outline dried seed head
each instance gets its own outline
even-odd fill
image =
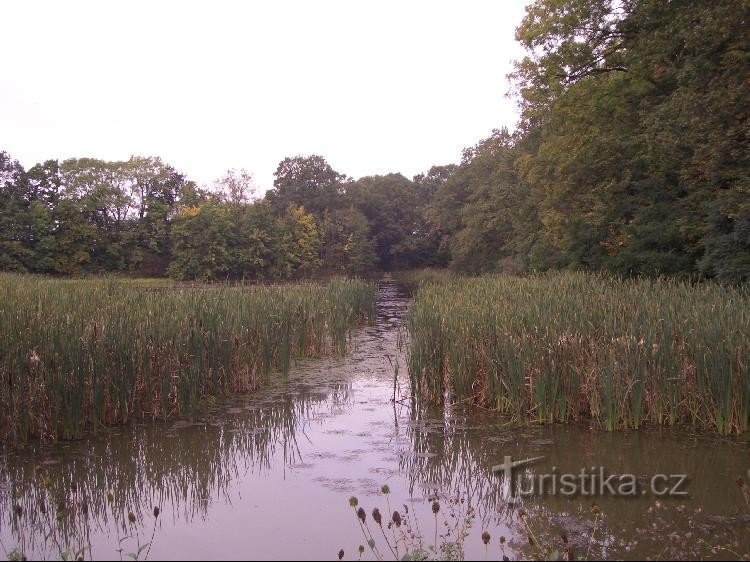
[[[160,514],[160,508],[157,506],[153,508],[153,514],[155,518],[158,518]]]
[[[373,519],[377,524],[382,526],[382,518],[378,508],[374,508],[372,512],[372,515]]]
[[[506,538],[504,536],[500,536],[500,537],[499,541],[501,545],[504,545],[506,541]]]
[[[128,519],[131,524],[134,524],[136,521],[136,516],[132,513],[134,512],[128,512]]]
[[[338,553],[338,559],[341,560],[343,559],[344,555],[344,551],[342,548]]]
[[[435,515],[436,514],[440,511],[440,504],[436,501],[434,501],[432,505],[432,511]]]
[[[601,511],[599,507],[596,503],[593,503],[591,509],[591,513],[597,516],[601,513]]]
[[[366,515],[365,511],[361,506],[357,511],[357,517],[362,521],[360,522],[365,523],[366,519]]]
[[[398,527],[400,527],[402,523],[402,519],[398,511],[394,511],[392,517],[392,522]]]
[[[491,537],[488,531],[484,531],[482,534],[482,540],[484,544],[484,545],[488,545],[491,539]]]
[[[354,508],[356,508],[358,504],[358,500],[356,497],[352,496],[349,500],[349,505]]]
[[[362,545],[359,545],[358,550],[360,556],[364,553],[365,549],[366,548]]]
[[[390,489],[388,485],[383,485],[381,489],[382,494],[387,495],[390,493]]]

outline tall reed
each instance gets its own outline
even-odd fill
[[[661,279],[621,280],[583,273],[553,273],[526,278],[510,277],[467,278],[422,284],[410,313],[409,328],[411,334],[410,371],[414,390],[438,402],[453,393],[457,399],[471,399],[521,420],[546,421],[590,420],[609,430],[640,427],[644,423],[667,425],[683,423],[725,434],[750,430],[750,297],[745,289]]]
[[[374,315],[375,287],[362,281],[336,280],[325,286],[307,283],[281,286],[186,288],[146,288],[113,280],[64,281],[6,274],[0,276],[0,440],[17,444],[38,437],[48,440],[82,437],[102,427],[121,424],[135,418],[161,419],[194,414],[205,398],[253,390],[275,371],[286,372],[293,358],[344,352],[350,328]]]

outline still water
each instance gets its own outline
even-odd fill
[[[216,404],[201,421],[140,425],[111,431],[94,439],[4,453],[0,458],[0,556],[17,549],[30,558],[61,559],[61,555],[99,559],[280,559],[336,559],[341,548],[345,559],[358,559],[358,545],[366,546],[362,559],[402,557],[405,548],[449,545],[463,534],[462,551],[470,559],[541,557],[554,551],[580,558],[658,559],[679,557],[746,558],[750,555],[750,508],[735,480],[750,477],[750,445],[747,438],[724,439],[675,431],[649,431],[609,434],[578,426],[515,428],[493,413],[460,406],[427,409],[410,403],[402,330],[409,300],[394,284],[381,283],[377,322],[352,334],[351,351],[344,357],[299,362],[285,380],[278,380],[257,393]],[[517,499],[519,490],[504,475],[491,472],[508,455],[515,460],[544,457],[514,472],[529,480],[537,474],[597,473],[601,466],[608,475],[634,475],[639,485],[636,497],[595,497],[582,493],[569,497],[550,493]],[[651,477],[658,474],[688,476],[682,497],[656,497],[650,490]],[[363,528],[349,502],[352,495],[365,510],[367,526]],[[386,528],[394,509],[403,517],[402,527]],[[383,532],[372,517],[375,506],[383,513]],[[376,544],[374,553],[366,542],[371,535]],[[489,544],[484,545],[483,532],[489,532]]]

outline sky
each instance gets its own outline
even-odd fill
[[[517,119],[516,103],[507,96],[512,61],[524,54],[513,35],[524,14],[525,0],[399,1],[165,1],[54,1],[14,0],[3,2],[0,12],[0,147],[27,167],[45,160],[87,156],[109,160],[127,159],[131,155],[158,156],[200,184],[210,184],[231,168],[251,171],[260,190],[271,188],[276,167],[285,156],[320,153],[338,171],[353,177],[400,172],[410,178],[436,164],[458,162],[463,148],[472,145],[498,127],[513,127]]]

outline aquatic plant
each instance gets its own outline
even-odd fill
[[[663,425],[687,424],[725,434],[750,430],[750,296],[745,289],[662,279],[620,280],[600,275],[568,272],[539,275],[525,278],[504,276],[446,279],[421,284],[408,319],[410,338],[409,369],[414,393],[431,401],[465,400],[504,412],[517,421],[558,422],[585,420],[608,430],[639,427],[644,423]]]
[[[114,280],[60,280],[5,274],[0,275],[0,440],[16,445],[37,437],[47,441],[83,437],[104,427],[123,424],[135,419],[168,419],[181,416],[194,416],[205,402],[230,393],[252,391],[276,373],[286,373],[293,359],[345,352],[348,334],[356,324],[374,317],[375,285],[355,280],[335,280],[325,285],[306,283],[280,286],[167,288],[142,287]]]

